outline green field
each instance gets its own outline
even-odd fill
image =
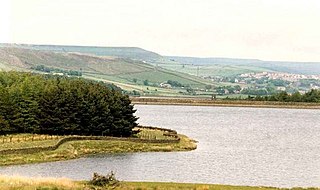
[[[214,87],[223,86],[234,86],[236,83],[232,83],[232,78],[237,75],[244,73],[261,72],[282,72],[308,74],[318,74],[320,71],[320,63],[285,62],[267,61],[252,59],[209,58],[162,56],[156,53],[139,48],[133,47],[108,47],[74,46],[38,45],[12,44],[0,44],[0,70],[6,71],[10,70],[25,71],[46,74],[33,69],[42,65],[53,70],[58,69],[66,71],[74,71],[82,74],[84,78],[103,81],[116,84],[124,90],[130,95],[153,96],[188,97],[204,97],[209,98],[215,91]],[[163,88],[159,85],[169,80],[181,83],[184,87]],[[254,83],[246,84],[243,80],[242,83],[237,83],[242,87],[256,88]],[[294,91],[296,87],[290,87],[289,92]],[[62,74],[53,72],[50,74]],[[260,86],[262,89],[266,86]],[[189,87],[189,91],[185,90]]]
[[[271,70],[264,68],[255,66],[239,65],[224,65],[220,64],[202,65],[187,64],[179,63],[158,63],[159,66],[166,69],[185,73],[196,76],[214,76],[229,77],[234,76],[245,73],[258,72],[271,71]]]
[[[138,72],[149,71],[153,69],[153,66],[139,61],[135,61],[128,59],[119,58],[113,57],[100,57],[96,56],[77,53],[59,53],[48,51],[42,51],[25,49],[13,48],[0,48],[0,62],[4,63],[10,68],[17,68],[31,69],[32,66],[43,65],[53,68],[69,69],[70,70],[80,71],[80,68],[83,72],[96,73],[101,73],[111,75],[115,75],[127,73],[133,73]]]
[[[185,97],[193,96],[200,97],[209,97],[214,93],[205,91],[206,86],[225,86],[234,85],[231,83],[218,83],[207,80],[195,75],[204,76],[230,76],[241,73],[260,70],[257,68],[246,66],[211,65],[199,66],[188,64],[184,65],[180,63],[172,62],[160,58],[162,56],[144,50],[133,48],[114,48],[92,47],[62,46],[25,46],[14,45],[7,47],[0,47],[0,69],[6,71],[10,70],[29,71],[37,73],[44,73],[31,68],[43,65],[44,67],[55,69],[70,70],[82,73],[82,77],[94,80],[98,80],[115,84],[132,95],[151,96],[162,96]],[[160,87],[160,83],[165,83],[169,80],[178,82],[186,87],[184,88],[175,87],[171,88],[164,88]],[[134,59],[131,57],[138,57],[143,55],[153,60],[162,61],[157,64],[151,61],[142,61],[138,59]],[[187,88],[192,88],[193,92],[188,92]],[[118,57],[114,55],[122,55],[122,57]],[[137,92],[134,95],[133,91]]]
[[[147,94],[145,95],[164,96],[162,95],[174,96],[181,95],[181,92],[185,92],[186,90],[173,88],[171,89],[161,88],[160,84],[169,80],[177,81],[185,86],[189,86],[193,88],[203,89],[206,85],[211,84],[210,81],[199,78],[195,76],[166,69],[161,68],[141,61],[124,58],[110,57],[92,55],[76,53],[71,53],[47,51],[42,51],[30,49],[16,48],[0,48],[0,69],[7,71],[8,70],[12,70],[29,71],[38,73],[42,73],[31,68],[42,65],[43,65],[49,68],[54,68],[82,72],[83,77],[95,80],[100,80],[115,84],[127,91],[137,91],[142,95]],[[148,81],[149,84],[145,86],[144,81]]]
[[[19,148],[27,148],[36,147],[51,146],[56,144],[56,143],[64,137],[60,136],[51,136],[45,135],[27,134],[20,134],[16,135],[12,135],[0,136],[0,150],[12,149]]]

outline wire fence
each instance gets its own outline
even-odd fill
[[[4,135],[0,136],[0,143],[16,143],[25,142],[36,141],[53,140],[58,140],[66,137],[66,136],[48,135],[43,135],[29,134],[26,134],[22,135]]]
[[[46,141],[57,141],[65,138],[74,137],[80,137],[82,136],[72,135],[50,135],[30,134],[16,134],[12,135],[0,135],[0,144],[15,143],[25,143],[41,141],[45,142]],[[139,132],[136,136],[138,138],[144,140],[174,140],[178,138],[176,131],[173,130],[154,127],[146,127],[140,126],[135,129],[136,130],[140,131]]]

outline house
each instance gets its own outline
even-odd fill
[[[277,87],[277,90],[284,91],[286,90],[286,87],[282,86],[278,86],[280,87]]]
[[[166,83],[160,83],[160,87],[165,88],[172,88],[172,86],[170,84]]]
[[[65,74],[63,73],[54,73],[56,72],[52,73],[54,75],[63,76]]]

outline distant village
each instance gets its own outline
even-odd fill
[[[279,72],[260,72],[256,73],[254,72],[241,74],[233,77],[222,77],[218,76],[210,77],[204,77],[202,78],[209,79],[214,82],[218,82],[232,83],[232,85],[228,86],[215,87],[219,94],[242,94],[265,95],[274,93],[278,91],[286,91],[289,93],[299,92],[303,94],[311,89],[320,89],[320,75],[309,75],[295,74]],[[239,90],[239,86],[241,87]]]
[[[308,75],[296,74],[277,72],[263,72],[259,73],[249,73],[238,75],[242,78],[251,78],[260,79],[265,78],[272,79],[276,80],[275,79],[285,80],[287,81],[294,82],[303,79],[311,79],[320,80],[320,75]]]

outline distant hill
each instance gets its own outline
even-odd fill
[[[171,96],[189,95],[195,93],[205,96],[211,95],[208,89],[218,86],[222,86],[235,85],[229,80],[214,80],[218,78],[229,79],[239,74],[255,72],[281,72],[303,74],[320,74],[320,63],[266,61],[255,59],[208,58],[168,56],[162,56],[156,53],[139,48],[133,47],[108,47],[74,46],[44,45],[12,44],[0,44],[0,70],[9,70],[28,71],[41,73],[66,74],[74,76],[80,76],[91,79],[104,81],[109,83],[113,83],[129,92],[138,94],[156,96],[160,95]],[[163,88],[161,84],[169,80],[173,81],[184,87],[181,88]]]
[[[128,59],[115,57],[100,57],[92,55],[83,54],[75,53],[67,53],[47,51],[42,51],[29,49],[19,48],[13,47],[15,48],[0,48],[0,63],[4,63],[9,67],[18,68],[29,69],[34,66],[40,65],[44,65],[48,67],[59,68],[73,70],[82,70],[83,72],[100,73],[112,75],[127,73],[133,73],[151,70],[153,70],[153,66],[144,63],[140,61],[136,61]]]
[[[123,58],[127,58],[137,60],[152,61],[160,59],[162,57],[159,54],[136,47],[109,47],[87,46],[80,46],[58,45],[41,45],[19,44],[0,44],[0,47],[10,47],[27,49],[36,50],[48,51],[61,52],[67,53],[68,52],[74,52],[86,54],[90,54],[100,56],[111,56]]]
[[[102,80],[107,82],[114,83],[127,90],[145,91],[147,87],[143,84],[147,83],[151,86],[153,86],[154,92],[152,93],[160,93],[157,88],[160,84],[169,80],[177,81],[182,84],[194,87],[204,88],[209,82],[203,79],[187,74],[173,71],[154,66],[143,61],[124,57],[108,56],[99,56],[91,54],[83,54],[83,52],[66,52],[46,50],[36,50],[36,48],[30,48],[12,46],[8,47],[0,47],[0,70],[20,70],[25,71],[40,72],[40,71],[33,69],[38,66],[44,66],[48,68],[57,69],[77,71],[82,73],[84,77],[96,80]],[[171,93],[171,89],[163,89],[164,93]]]
[[[240,69],[241,71],[241,67],[246,68],[250,67],[253,71],[257,70],[262,71],[260,70],[272,71],[292,73],[299,74],[306,74],[310,75],[315,74],[320,74],[320,62],[294,62],[272,61],[266,61],[255,59],[243,59],[221,58],[206,58],[188,57],[168,56],[164,56],[167,60],[181,64],[188,64],[198,66],[206,66],[219,65],[222,67],[230,66],[234,66]]]
[[[139,61],[147,62],[169,70],[178,71],[190,74],[196,75],[196,70],[199,65],[202,69],[204,75],[233,75],[248,72],[252,72],[271,71],[292,73],[299,74],[320,74],[320,62],[291,62],[271,61],[267,61],[255,59],[218,58],[213,57],[211,58],[188,57],[170,56],[162,56],[154,52],[135,47],[108,47],[86,46],[56,45],[43,45],[21,44],[0,44],[0,47],[8,47],[22,49],[36,50],[66,53],[72,53],[102,56],[108,56]],[[186,69],[181,69],[180,65],[191,65]]]
[[[256,63],[258,64],[263,62],[263,61],[256,59],[246,59],[228,58],[207,58],[193,57],[189,57],[171,56],[165,56],[165,58],[171,60],[171,61],[175,61],[180,63],[191,64],[199,65],[218,64],[226,64],[228,65],[233,64],[237,65],[246,64],[251,64]]]

